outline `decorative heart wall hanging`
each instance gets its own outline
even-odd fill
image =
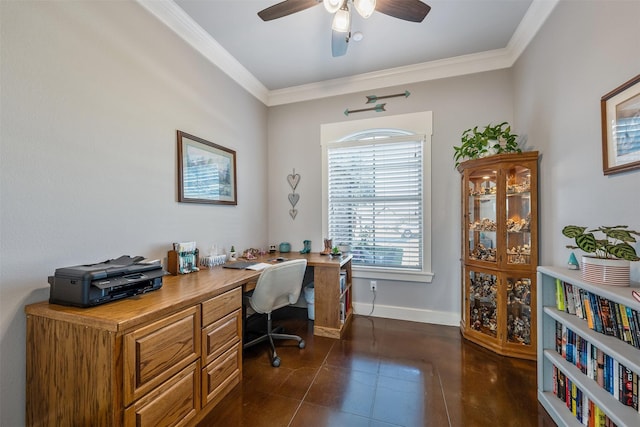
[[[295,190],[300,180],[300,175],[295,173],[295,169],[293,169],[293,174],[289,174],[287,177],[287,180],[293,191],[294,190]]]
[[[294,208],[298,202],[300,198],[299,194],[295,192],[295,190],[299,183],[301,178],[301,176],[295,172],[295,167],[292,174],[287,175],[287,180],[293,192],[288,194],[288,199],[292,208],[288,211],[292,219],[296,218],[298,211]]]
[[[298,203],[300,196],[299,194],[295,193],[289,193],[288,196],[289,201],[293,208]]]

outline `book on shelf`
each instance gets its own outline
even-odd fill
[[[629,321],[629,317],[627,313],[627,307],[619,303],[619,308],[622,325],[622,336],[624,341],[632,345],[635,345],[633,337],[631,331],[631,324]]]
[[[615,333],[612,320],[611,314],[612,310],[609,304],[609,300],[605,298],[599,296],[600,311],[600,315],[602,320],[603,327],[603,331],[606,335],[615,336]]]
[[[574,287],[573,292],[574,302],[576,315],[583,320],[585,317],[583,310],[582,303],[582,296],[583,290],[577,287]]]
[[[560,279],[556,279],[556,305],[558,310],[565,311],[566,307],[565,302],[564,288],[563,283]]]
[[[638,394],[638,388],[640,387],[639,382],[640,381],[639,374],[635,372],[633,372],[632,389],[632,407],[635,409],[640,411],[640,406]]]
[[[618,399],[626,406],[634,407],[633,396],[633,380],[634,376],[632,371],[628,368],[620,364],[621,379],[619,389],[619,395]],[[636,407],[633,409],[637,409],[637,405]],[[637,404],[637,398],[636,401]]]

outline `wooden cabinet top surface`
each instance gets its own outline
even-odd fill
[[[504,162],[514,162],[537,161],[539,156],[539,151],[528,151],[530,152],[514,153],[509,153],[493,155],[481,158],[468,160],[461,163],[457,168],[460,173],[467,169],[472,169],[479,168]]]
[[[209,269],[203,269],[194,273],[175,276],[168,275],[163,278],[163,286],[159,290],[89,308],[82,308],[51,304],[46,301],[25,306],[26,314],[66,321],[123,334],[140,325],[189,306],[203,302],[207,299],[256,280],[261,271],[229,269],[219,266]],[[323,266],[339,268],[350,260],[351,256],[336,258],[313,253],[302,255],[296,252],[282,254],[269,254],[257,261],[265,262],[277,256],[292,259],[306,258],[309,266]]]

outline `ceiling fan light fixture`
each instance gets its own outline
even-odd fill
[[[350,28],[351,16],[348,8],[345,3],[345,5],[335,13],[334,18],[332,24],[332,30],[339,32],[349,32]]]
[[[323,3],[325,8],[329,13],[333,14],[337,12],[343,4],[343,0],[323,0]]]
[[[376,6],[376,0],[354,0],[354,5],[356,9],[361,16],[366,19],[370,17],[374,13]]]

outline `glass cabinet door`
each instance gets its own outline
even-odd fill
[[[531,207],[531,170],[522,166],[517,166],[510,169],[507,174],[506,199],[506,222],[507,240],[506,244],[507,260],[507,264],[522,264],[531,265],[531,259],[532,248]]]
[[[468,255],[470,260],[475,260],[496,263],[497,258],[496,254],[497,240],[497,215],[496,211],[497,193],[497,171],[488,169],[486,170],[476,170],[472,171],[468,179],[469,191],[468,209],[469,229]]]
[[[506,310],[507,316],[507,342],[511,344],[531,345],[532,329],[532,282],[530,278],[524,277],[510,276],[506,278],[507,302]]]
[[[469,327],[472,329],[495,338],[497,334],[497,276],[492,274],[469,271]]]

